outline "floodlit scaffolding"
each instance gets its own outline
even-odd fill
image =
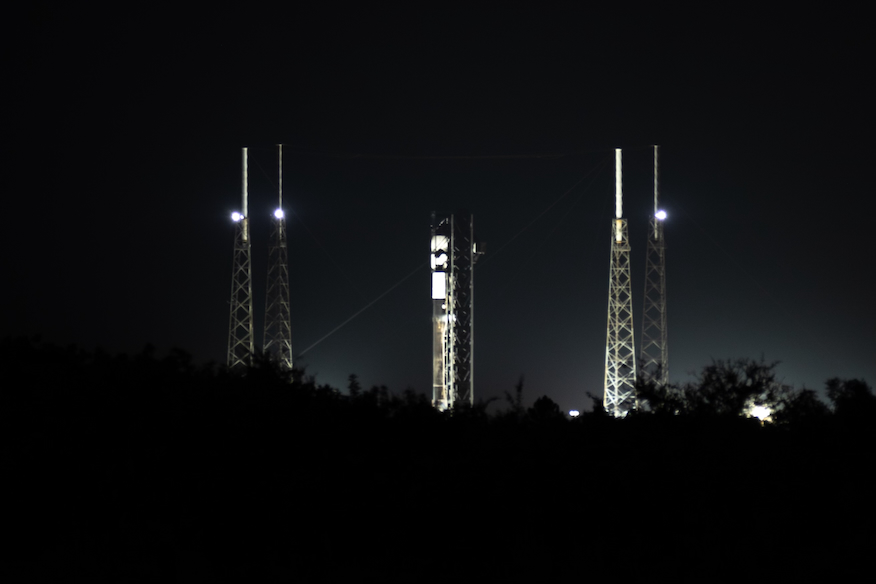
[[[432,217],[431,240],[433,352],[433,405],[442,411],[453,407],[457,401],[473,403],[473,364],[474,344],[473,329],[474,287],[473,270],[477,257],[481,254],[475,241],[473,227],[473,218],[468,212],[460,212],[453,215],[438,216],[433,212]]]
[[[635,392],[636,370],[634,343],[630,266],[630,250],[627,220],[623,218],[622,208],[621,149],[616,149],[616,216],[612,223],[611,254],[604,389],[604,408],[611,416],[622,417],[635,407],[636,397]]]
[[[288,256],[285,213],[283,209],[282,186],[282,145],[279,145],[279,190],[278,206],[273,213],[268,267],[263,350],[267,353],[275,357],[283,368],[291,371],[293,364],[291,341],[290,289],[289,282]]]
[[[649,234],[647,246],[642,338],[640,361],[643,371],[660,384],[668,383],[668,349],[664,227],[666,213],[658,207],[658,146],[654,145],[654,212],[650,219]]]
[[[247,148],[242,149],[242,208],[240,212],[235,211],[231,216],[236,225],[233,259],[227,362],[228,368],[237,369],[250,365],[254,349],[253,316],[250,231],[247,205],[248,199]]]

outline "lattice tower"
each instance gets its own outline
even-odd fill
[[[263,351],[273,355],[286,370],[291,370],[293,365],[291,338],[290,294],[286,226],[285,214],[283,210],[282,189],[282,144],[279,148],[279,204],[273,214],[268,267]]]
[[[247,203],[247,149],[243,147],[242,162],[243,171],[242,186],[242,212],[235,212],[232,217],[236,223],[232,275],[227,363],[229,368],[236,369],[250,365],[254,349],[253,312],[251,266],[251,249]]]
[[[621,149],[616,149],[616,217],[612,223],[611,260],[610,269],[604,391],[604,408],[611,416],[622,417],[635,407],[636,399],[635,390],[636,372],[630,268],[630,250],[627,221],[622,216],[621,157]]]
[[[641,352],[640,361],[643,370],[658,383],[665,385],[668,381],[668,341],[666,293],[664,222],[666,215],[658,206],[658,147],[654,145],[654,213],[650,220],[646,259],[646,269]]]
[[[474,396],[473,385],[474,353],[474,286],[473,269],[476,261],[481,253],[474,238],[473,218],[468,212],[459,212],[453,215],[439,217],[432,213],[431,246],[433,325],[433,405],[442,411],[452,407],[459,399],[472,405]]]

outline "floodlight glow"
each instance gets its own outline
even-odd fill
[[[666,219],[667,215],[667,213],[663,210],[659,210],[655,215],[656,219],[661,220],[661,221]]]
[[[752,407],[749,411],[749,416],[758,418],[762,422],[766,420],[771,414],[771,409],[767,407],[761,405]]]
[[[573,418],[578,417],[580,414],[581,413],[577,410],[570,410],[569,412],[569,416]]]
[[[280,219],[284,218],[284,214],[283,210],[278,208],[278,209],[275,210],[274,213],[275,218]]]
[[[233,212],[231,216],[231,217],[234,222],[238,222],[242,220],[243,219],[243,215],[238,212]]]

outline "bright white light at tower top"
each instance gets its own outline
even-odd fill
[[[663,210],[658,210],[655,215],[656,219],[661,220],[661,221],[666,219],[667,215],[667,213]]]
[[[233,221],[238,222],[242,220],[243,219],[243,215],[236,211],[232,213],[231,217]]]
[[[275,218],[280,219],[284,218],[284,213],[282,209],[279,208],[274,211],[274,214]]]

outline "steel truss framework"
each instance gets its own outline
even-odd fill
[[[264,351],[275,356],[285,370],[291,370],[293,365],[291,338],[290,294],[286,229],[285,217],[281,214],[274,216],[269,254],[269,265],[268,269],[264,337]]]
[[[247,148],[242,148],[242,208],[240,213],[236,212],[231,216],[236,224],[232,271],[227,366],[232,369],[238,369],[249,365],[254,351],[252,282],[251,273],[251,252],[248,211],[247,206],[248,201]]]
[[[235,241],[233,259],[229,333],[227,363],[228,367],[234,369],[244,367],[250,364],[254,348],[253,317],[252,287],[251,274],[251,249],[248,233],[248,218],[244,217],[236,223]]]
[[[650,221],[650,228],[647,249],[642,338],[640,361],[641,367],[653,379],[662,385],[668,382],[668,354],[665,259],[665,243],[663,235],[663,221],[653,216]]]
[[[473,361],[474,347],[473,328],[474,288],[473,269],[479,253],[473,231],[473,218],[468,212],[459,212],[454,215],[440,216],[432,215],[431,246],[433,320],[433,405],[442,411],[452,407],[457,400],[473,404]]]
[[[283,171],[282,145],[278,145],[278,166],[279,170],[278,195],[278,207],[273,214],[267,283],[264,340],[263,347],[265,352],[277,358],[281,366],[287,370],[291,370],[293,366],[291,339],[291,326],[290,295],[286,223],[282,199]]]
[[[611,259],[608,312],[604,392],[604,406],[607,412],[616,417],[622,417],[635,407],[636,398],[635,391],[636,374],[630,268],[630,247],[628,237],[628,227],[626,219],[614,219],[612,226]]]

